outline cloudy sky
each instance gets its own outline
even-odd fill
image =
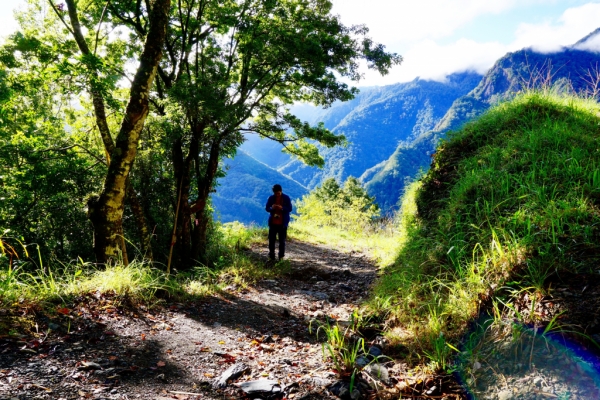
[[[404,58],[403,64],[384,77],[367,71],[361,85],[383,85],[412,80],[416,77],[441,80],[446,74],[471,69],[483,73],[500,57],[508,52],[531,46],[543,51],[552,51],[575,42],[600,26],[600,1],[569,0],[358,0],[333,0],[334,6],[333,12],[340,15],[345,24],[366,24],[370,29],[371,38],[386,45],[388,50],[401,54]],[[0,0],[3,9],[0,15],[0,36],[4,36],[18,28],[10,10],[23,6],[26,0]],[[597,47],[600,52],[600,39]]]

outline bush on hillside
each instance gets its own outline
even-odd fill
[[[297,204],[297,215],[295,219],[298,223],[324,227],[332,227],[353,232],[359,232],[380,215],[379,208],[375,203],[373,197],[369,196],[358,180],[353,177],[349,177],[342,187],[334,178],[327,179],[322,185],[303,197]]]

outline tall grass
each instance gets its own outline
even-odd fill
[[[570,97],[559,97],[548,94],[528,93],[492,109],[479,119],[453,134],[439,146],[429,173],[408,191],[403,203],[412,205],[412,211],[404,210],[400,229],[406,234],[406,240],[392,266],[387,268],[376,286],[371,304],[374,309],[388,313],[395,328],[392,339],[413,349],[416,353],[433,355],[442,347],[440,339],[454,344],[497,288],[507,286],[544,294],[546,279],[552,275],[573,272],[589,272],[597,268],[600,257],[600,135],[597,103]]]
[[[25,245],[9,247],[7,240],[3,240],[0,256],[0,306],[10,306],[15,303],[22,302],[44,305],[46,303],[65,303],[79,295],[92,292],[109,293],[137,302],[151,303],[157,300],[156,295],[160,290],[161,297],[168,296],[175,298],[205,296],[221,290],[228,285],[243,287],[265,277],[269,277],[283,272],[288,265],[282,262],[275,269],[265,269],[262,264],[250,258],[242,251],[253,243],[264,239],[266,235],[262,229],[235,224],[217,225],[210,244],[211,267],[199,264],[191,270],[174,275],[166,275],[164,266],[152,264],[146,261],[135,260],[126,266],[121,263],[105,266],[98,266],[80,259],[69,263],[64,263],[57,260],[42,260],[41,257],[33,258]],[[8,248],[15,255],[23,255],[20,259],[9,261]]]
[[[392,263],[404,239],[403,233],[397,229],[397,224],[392,219],[379,222],[368,226],[364,226],[360,231],[348,231],[333,226],[329,226],[321,224],[312,224],[306,221],[293,221],[290,225],[288,233],[291,240],[295,239],[310,243],[325,245],[345,251],[359,251],[368,255],[377,265],[382,266]]]

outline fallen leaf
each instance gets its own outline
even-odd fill
[[[163,361],[158,361],[157,364],[158,367],[163,367],[167,364]]]
[[[66,308],[61,308],[57,309],[57,312],[64,315],[68,315],[70,312],[70,310]]]

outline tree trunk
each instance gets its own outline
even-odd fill
[[[178,259],[180,268],[185,269],[190,268],[195,260],[197,260],[192,251],[192,233],[195,229],[191,222],[192,209],[189,204],[192,170],[192,164],[198,158],[199,144],[199,139],[205,129],[202,124],[195,124],[187,156],[183,158],[182,140],[176,140],[173,149],[173,162],[176,180],[181,185],[180,196],[179,213],[177,223],[177,241]]]
[[[134,215],[139,234],[142,254],[145,260],[153,261],[153,256],[151,240],[152,240],[152,234],[150,231],[145,215],[144,210],[139,198],[132,185],[128,181],[127,186],[128,190],[127,197]]]
[[[107,164],[110,164],[110,155],[114,152],[115,146],[107,122],[105,105],[99,84],[99,77],[97,71],[93,68],[88,68],[92,77],[89,82],[96,123],[100,133],[106,154]],[[130,201],[132,210],[134,214],[140,235],[140,241],[143,254],[146,259],[152,260],[151,235],[142,207],[136,193],[127,180],[128,200]],[[74,0],[66,0],[73,35],[81,53],[88,56],[92,55],[86,40],[82,33],[77,11],[77,6]],[[120,224],[118,235],[121,246],[121,252],[124,264],[128,265],[128,260],[125,243],[124,233],[122,229],[122,224]],[[98,214],[94,212],[95,218],[99,218]],[[99,241],[103,242],[101,239],[95,239],[95,243]],[[101,219],[97,219],[97,223],[102,223]]]
[[[111,157],[102,193],[95,204],[91,204],[94,208],[90,210],[95,236],[94,250],[99,261],[108,262],[117,258],[121,250],[119,237],[122,227],[122,218],[128,177],[137,152],[137,147],[142,129],[148,112],[148,105],[149,91],[155,77],[158,63],[162,55],[162,48],[165,39],[170,5],[170,0],[155,0],[149,15],[149,28],[139,66],[133,81],[131,88],[129,101]]]
[[[213,140],[208,161],[205,172],[198,182],[198,200],[194,206],[195,216],[198,223],[194,225],[194,230],[192,238],[192,257],[205,263],[207,262],[206,252],[207,248],[207,229],[210,216],[206,214],[206,206],[213,187],[215,177],[218,170],[220,151],[221,137],[218,137]]]
[[[190,230],[190,213],[188,204],[191,180],[189,166],[183,156],[183,144],[180,138],[173,143],[172,155],[174,170],[174,174],[177,192],[177,202],[175,206],[180,208],[175,223],[175,243],[171,243],[171,246],[175,246],[175,259],[179,267],[183,269],[187,268],[190,261],[190,247],[191,243]]]

